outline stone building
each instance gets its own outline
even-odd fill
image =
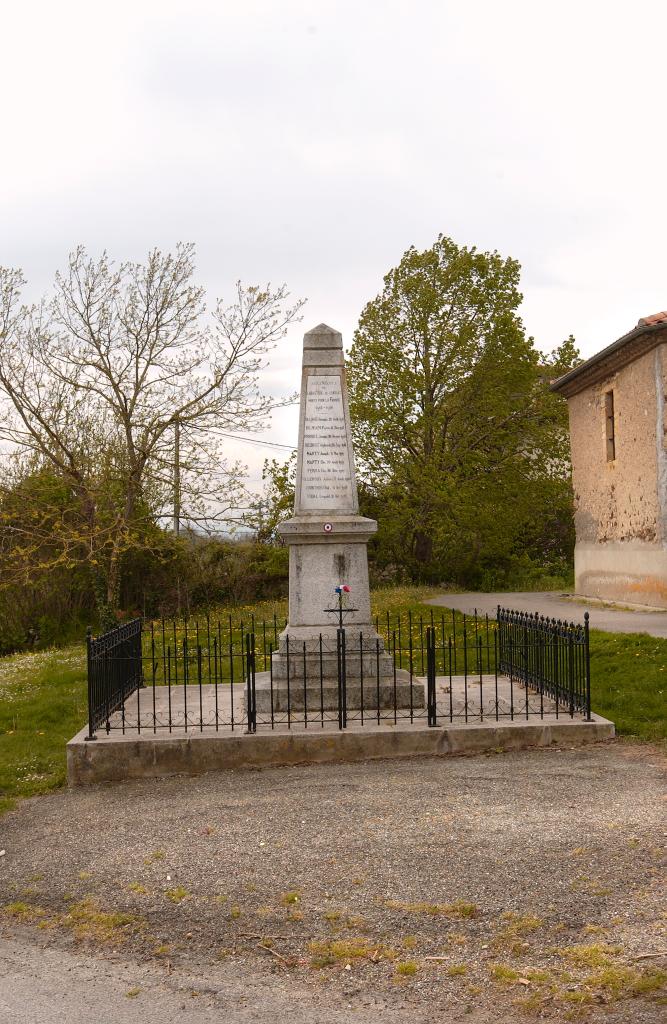
[[[620,602],[667,607],[667,311],[640,320],[634,329],[551,384],[552,389],[568,399],[575,503],[576,546],[575,551],[575,587],[578,594]]]

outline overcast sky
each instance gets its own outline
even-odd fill
[[[322,320],[341,330],[348,345],[360,311],[410,244],[426,249],[441,231],[458,241],[517,258],[522,265],[523,321],[541,349],[549,350],[572,332],[588,356],[631,328],[639,317],[667,308],[665,261],[667,164],[666,87],[662,49],[667,27],[665,3],[582,0],[467,0],[329,0],[223,0],[78,2],[74,1],[3,3],[0,36],[0,264],[22,267],[37,298],[73,247],[82,242],[95,254],[105,247],[116,259],[141,259],[154,245],[167,250],[180,240],[196,242],[200,278],[212,297],[230,295],[233,281],[287,283],[293,295],[308,298],[305,317],[276,355],[266,385],[277,390],[298,387],[302,332]],[[277,442],[296,443],[296,409],[276,416],[270,437]],[[240,443],[229,452],[250,462],[255,480],[265,452]]]

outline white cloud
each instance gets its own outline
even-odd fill
[[[295,295],[309,297],[304,328],[323,320],[342,330],[348,343],[360,310],[408,246],[428,247],[441,230],[457,240],[517,257],[523,265],[524,318],[527,329],[546,350],[573,332],[588,355],[629,329],[639,317],[667,306],[663,251],[667,212],[665,192],[664,74],[658,48],[667,26],[665,5],[644,0],[628,5],[600,0],[563,0],[555,6],[524,0],[329,2],[122,0],[112,5],[23,1],[4,8],[0,49],[0,263],[23,266],[35,294],[46,288],[69,249],[81,241],[94,251],[106,247],[118,258],[139,257],[155,245],[168,249],[181,239],[197,242],[201,277],[213,296],[230,292],[233,280],[287,282]],[[289,367],[298,387],[300,334],[297,327],[275,360],[272,380],[288,390]],[[281,413],[270,436],[289,443],[297,433],[294,413]],[[262,457],[239,450],[256,472]]]

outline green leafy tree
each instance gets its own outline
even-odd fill
[[[459,246],[441,234],[431,248],[422,252],[410,247],[398,266],[386,275],[382,292],[363,309],[348,361],[351,412],[358,468],[380,522],[379,556],[407,567],[419,578],[476,581],[484,569],[530,549],[528,533],[541,513],[555,506],[571,519],[567,431],[563,404],[548,392],[548,376],[556,376],[562,362],[578,357],[571,338],[545,365],[518,317],[520,264],[497,254]]]

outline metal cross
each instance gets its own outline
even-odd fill
[[[335,608],[325,608],[324,611],[330,613],[334,613],[338,614],[339,622],[339,629],[343,629],[343,614],[348,613],[359,611],[355,608],[343,608],[343,592],[341,588],[338,593],[338,606]]]

